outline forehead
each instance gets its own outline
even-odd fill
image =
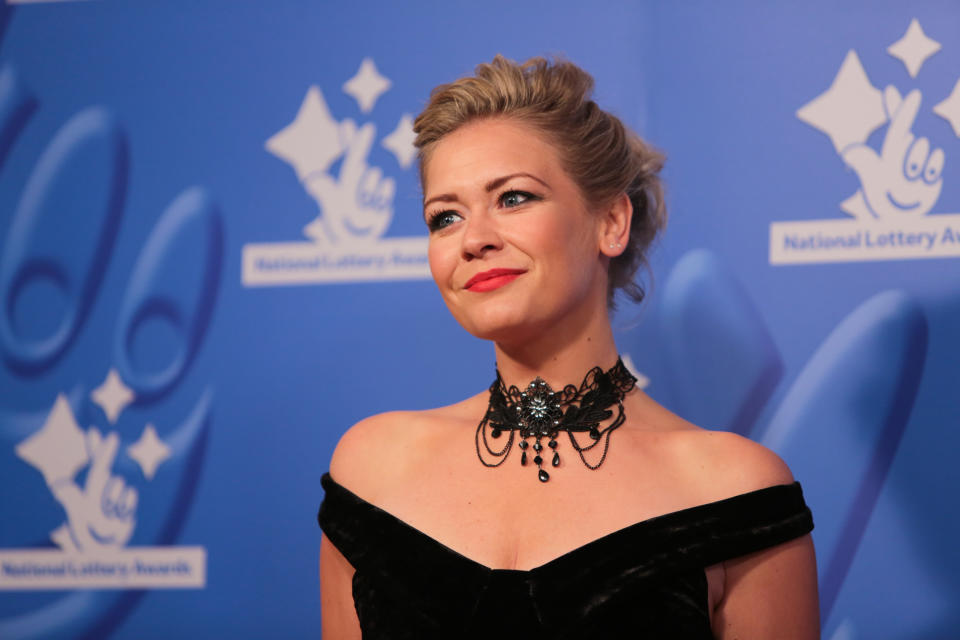
[[[548,182],[566,178],[558,151],[543,134],[531,126],[514,120],[500,119],[486,119],[468,123],[440,139],[431,152],[424,171],[424,192],[427,197],[433,192],[444,192],[468,188],[508,174],[525,172],[533,174]]]

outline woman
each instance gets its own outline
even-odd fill
[[[811,516],[787,467],[772,452],[733,434],[702,430],[669,412],[639,390],[618,357],[608,312],[618,288],[639,300],[642,294],[632,278],[666,216],[658,176],[662,158],[591,101],[592,78],[573,64],[535,59],[520,66],[499,56],[470,77],[437,88],[416,124],[431,272],[450,311],[469,333],[493,341],[498,375],[490,389],[451,406],[425,411],[387,413],[359,422],[341,438],[323,482],[326,494],[319,517],[323,531],[320,566],[324,638],[401,638],[523,637],[528,638],[816,638],[819,627]]]

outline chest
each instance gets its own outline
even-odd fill
[[[445,546],[485,566],[503,569],[526,570],[539,566],[594,541],[644,520],[699,504],[696,483],[687,472],[664,463],[664,457],[637,450],[636,444],[623,437],[618,451],[612,447],[607,459],[599,469],[589,470],[569,447],[561,451],[561,463],[555,467],[545,459],[542,465],[551,472],[549,481],[541,482],[531,455],[523,466],[517,451],[497,468],[484,467],[471,449],[448,449],[437,464],[421,465],[399,478],[378,501],[382,507]]]

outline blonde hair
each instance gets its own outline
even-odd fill
[[[644,290],[634,279],[639,267],[647,266],[646,251],[667,222],[663,188],[658,174],[664,164],[664,156],[640,139],[615,116],[599,108],[591,97],[594,82],[591,76],[573,63],[536,57],[520,64],[498,55],[491,62],[478,65],[474,75],[435,88],[426,107],[414,121],[415,142],[418,152],[421,183],[433,148],[443,137],[469,122],[480,119],[502,117],[529,125],[544,135],[555,147],[568,174],[578,185],[587,202],[608,202],[625,192],[633,207],[630,236],[624,252],[611,260],[609,269],[608,306],[613,307],[615,290],[621,289],[636,302],[643,300]]]

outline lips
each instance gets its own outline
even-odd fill
[[[466,289],[475,292],[481,292],[493,290],[508,284],[526,271],[522,269],[509,269],[499,268],[481,272],[475,275],[468,280],[464,287]]]

